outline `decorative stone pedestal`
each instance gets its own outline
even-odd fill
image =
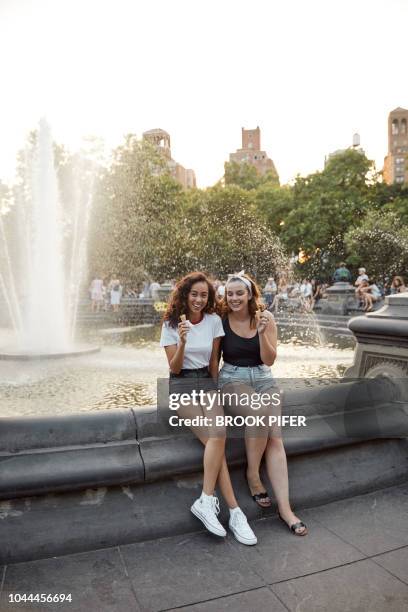
[[[349,327],[356,337],[357,342],[353,366],[347,369],[344,376],[350,378],[365,377],[390,376],[396,378],[408,378],[408,293],[386,296],[384,306],[376,312],[372,312],[365,315],[356,317],[350,320]]]
[[[336,282],[326,290],[327,298],[322,298],[319,302],[319,312],[323,314],[338,315],[348,315],[349,310],[358,306],[355,296],[355,289],[349,282]]]
[[[170,295],[173,289],[173,286],[169,283],[162,283],[160,287],[157,291],[159,298],[159,300],[163,302],[167,302]]]

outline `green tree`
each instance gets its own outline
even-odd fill
[[[201,268],[218,277],[225,278],[228,274],[244,269],[262,281],[268,276],[287,266],[287,259],[284,254],[277,236],[258,215],[253,201],[253,194],[239,187],[231,185],[224,188],[218,186],[196,193],[189,207],[190,246],[189,251],[194,254]]]
[[[255,189],[262,185],[266,184],[278,186],[279,184],[279,179],[276,171],[269,170],[265,175],[261,175],[253,164],[246,162],[225,162],[224,167],[224,182],[226,186],[231,185],[235,185],[247,190]]]
[[[350,228],[345,237],[345,241],[348,251],[348,262],[355,266],[362,266],[366,267],[368,274],[382,280],[386,277],[397,274],[406,275],[408,268],[408,228],[401,225],[398,215],[394,212],[388,212],[370,211],[358,228]]]
[[[126,281],[133,283],[150,276],[160,281],[178,274],[185,268],[182,245],[185,241],[186,234],[183,228],[184,193],[180,185],[169,175],[165,161],[149,143],[138,141],[135,136],[129,135],[123,144],[115,150],[112,165],[103,172],[97,185],[91,223],[90,252],[91,273],[106,276],[112,274],[116,274]]]
[[[286,244],[296,241],[298,248],[303,250],[310,254],[314,252],[316,248],[325,249],[334,236],[343,237],[348,228],[361,222],[367,209],[369,201],[368,197],[369,191],[368,174],[373,168],[373,163],[368,160],[364,154],[353,150],[348,150],[331,158],[322,172],[317,172],[304,178],[297,177],[293,190],[293,208],[285,221],[285,234],[283,238]]]
[[[273,231],[284,241],[286,236],[285,229],[286,221],[289,214],[293,208],[293,190],[288,186],[284,186],[280,187],[275,185],[266,183],[257,188],[254,199],[256,208],[260,216]]]
[[[304,273],[313,271],[315,275],[326,276],[344,253],[344,236],[350,227],[358,226],[371,206],[370,191],[375,180],[374,165],[361,151],[348,150],[335,155],[329,159],[323,171],[317,172],[304,177],[297,177],[291,190],[292,204],[288,198],[289,205],[280,236],[281,240],[289,252],[304,252],[308,262],[307,266],[299,266]],[[332,252],[335,245],[336,253]]]

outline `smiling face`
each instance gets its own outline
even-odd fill
[[[187,301],[188,307],[190,314],[196,314],[202,312],[205,308],[208,302],[209,292],[208,284],[204,281],[200,281],[193,284],[188,295]]]
[[[226,298],[228,306],[232,312],[239,312],[248,309],[249,294],[246,286],[243,282],[239,281],[233,281],[228,283],[226,291]]]

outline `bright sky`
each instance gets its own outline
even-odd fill
[[[387,115],[396,106],[408,107],[408,89],[406,76],[408,4],[405,0],[211,0],[15,0],[0,0],[1,111],[0,116],[0,179],[10,180],[14,170],[16,152],[44,114],[51,124],[55,139],[73,149],[80,147],[82,137],[92,134],[104,138],[110,146],[118,145],[125,133],[141,133],[160,126],[171,134],[173,159],[196,171],[199,186],[211,185],[222,176],[224,160],[241,145],[241,128],[261,127],[262,146],[274,161],[283,183],[292,179],[297,173],[306,174],[322,167],[325,154],[351,144],[352,134],[358,130],[365,153],[381,167],[387,148]]]

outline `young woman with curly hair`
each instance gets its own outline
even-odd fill
[[[273,316],[260,301],[260,290],[252,278],[242,272],[229,278],[221,305],[224,333],[221,343],[223,362],[218,381],[223,394],[234,393],[228,409],[234,414],[245,416],[252,414],[261,415],[261,410],[254,411],[238,400],[241,395],[247,397],[254,393],[259,394],[271,393],[271,403],[263,409],[266,417],[273,414],[279,416],[281,412],[280,405],[276,406],[272,396],[276,391],[276,386],[269,367],[275,362],[277,351],[277,329]],[[262,507],[269,507],[271,502],[261,481],[259,472],[261,460],[264,454],[267,472],[273,488],[278,507],[278,515],[296,535],[307,535],[306,525],[292,512],[289,499],[287,460],[280,429],[277,425],[273,426],[246,428],[247,474],[248,485],[254,501]]]
[[[219,503],[214,494],[217,479],[222,494],[230,509],[229,527],[238,541],[248,545],[256,544],[257,540],[235,498],[225,458],[225,427],[214,427],[216,415],[223,415],[223,408],[216,400],[217,391],[216,382],[218,375],[218,357],[221,338],[224,334],[221,318],[215,312],[216,301],[214,287],[206,275],[200,272],[194,272],[187,275],[178,282],[170,298],[169,304],[164,316],[160,345],[165,348],[170,370],[169,387],[170,394],[188,393],[205,391],[205,398],[214,400],[214,404],[209,412],[207,402],[197,406],[193,401],[187,406],[179,406],[178,417],[191,418],[198,416],[206,416],[211,423],[207,426],[191,427],[194,433],[204,445],[204,473],[202,494],[194,503],[191,508],[192,513],[214,534],[222,537],[226,536],[226,531],[218,519]]]

